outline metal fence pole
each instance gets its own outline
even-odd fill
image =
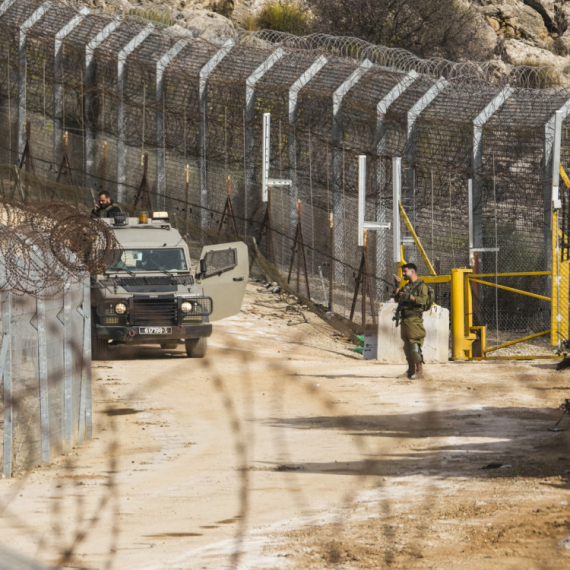
[[[18,51],[18,63],[19,67],[18,71],[19,81],[18,114],[18,134],[17,138],[18,142],[16,157],[17,160],[21,151],[22,153],[25,143],[25,136],[27,85],[27,33],[44,15],[48,11],[51,6],[51,2],[45,2],[39,6],[27,20],[21,25],[19,30]]]
[[[69,451],[71,449],[72,435],[72,418],[73,414],[72,407],[73,380],[72,376],[73,364],[72,337],[71,312],[71,288],[69,282],[64,286],[63,309],[63,349],[64,371],[64,412],[63,416],[65,449]]]
[[[199,79],[199,109],[200,113],[199,128],[199,153],[200,161],[199,165],[200,185],[200,201],[201,211],[200,222],[203,227],[208,226],[208,208],[209,204],[208,195],[207,162],[207,128],[208,86],[207,82],[210,75],[220,63],[224,59],[235,44],[234,40],[230,39],[223,44],[221,49],[217,52],[204,64],[200,70]]]
[[[63,41],[83,20],[90,12],[87,7],[83,7],[78,14],[73,17],[67,24],[56,33],[54,49],[54,82],[53,86],[54,106],[54,160],[58,162],[61,160],[63,131],[62,126],[64,120],[63,113],[64,108],[63,101],[64,94],[63,85]]]
[[[297,161],[297,152],[296,127],[298,112],[298,98],[300,90],[307,85],[328,62],[327,58],[321,55],[314,62],[293,84],[289,90],[288,105],[289,103],[289,126],[287,138],[288,148],[288,152],[290,167],[288,177],[291,181],[289,217],[289,229],[291,236],[295,233],[298,219],[296,206],[298,198],[297,175],[296,171]]]
[[[492,99],[473,121],[473,128],[472,181],[472,192],[473,210],[472,214],[473,224],[473,248],[483,248],[483,238],[482,217],[483,213],[482,206],[483,194],[482,196],[483,164],[483,148],[482,144],[483,134],[483,127],[488,121],[500,108],[504,104],[514,91],[510,86],[507,86]],[[480,254],[479,259],[479,270],[482,271],[482,257]]]
[[[246,80],[245,137],[244,136],[245,165],[245,199],[254,204],[253,196],[251,195],[254,177],[254,154],[255,146],[253,121],[255,114],[255,88],[258,81],[285,55],[285,51],[281,48],[277,48]],[[246,218],[246,232],[247,230],[247,220],[248,212],[246,212],[244,217]],[[259,199],[262,199],[260,194]]]
[[[43,299],[38,298],[36,301],[38,338],[38,358],[40,413],[41,447],[41,458],[44,463],[50,461],[50,441],[49,418],[49,396],[48,377],[47,354],[46,318],[45,303]]]
[[[405,75],[377,104],[377,118],[375,138],[375,148],[377,156],[375,218],[378,223],[387,223],[386,208],[381,198],[381,193],[386,181],[386,168],[384,156],[386,152],[386,114],[391,105],[407,90],[420,74],[412,70]],[[378,229],[375,236],[376,252],[376,261],[375,272],[377,276],[383,276],[386,272],[388,261],[385,241],[388,234],[386,229]],[[382,287],[382,282],[378,281],[377,288],[377,293],[380,299]],[[397,204],[393,204],[393,208],[397,208]]]
[[[117,200],[125,203],[126,195],[127,155],[127,151],[125,139],[125,104],[124,100],[126,79],[125,74],[127,59],[154,30],[154,26],[149,24],[136,35],[118,54],[117,73],[118,92],[117,111]]]
[[[343,264],[346,260],[344,252],[344,202],[342,177],[343,179],[343,157],[342,144],[344,129],[344,120],[342,108],[342,103],[345,96],[360,80],[365,73],[374,64],[366,58],[351,74],[333,93],[332,143],[333,145],[332,168],[333,187],[332,192],[332,208],[334,219],[334,243],[337,254],[333,252],[334,256],[340,259],[341,263],[335,264],[337,272],[336,279],[338,283],[343,283],[344,268]]]
[[[156,123],[156,177],[157,209],[161,209],[165,208],[166,168],[165,137],[165,115],[164,111],[165,103],[164,76],[167,67],[189,42],[190,38],[185,38],[180,40],[161,57],[156,65],[156,115],[155,119]]]
[[[79,425],[79,442],[82,443],[84,438],[91,439],[92,435],[92,411],[91,374],[91,317],[90,294],[90,284],[88,278],[83,285],[83,297],[82,310],[84,322],[83,327],[83,354],[81,383],[80,402]]]
[[[3,473],[4,477],[11,477],[12,473],[13,439],[13,406],[12,379],[11,353],[12,349],[11,342],[12,323],[11,297],[11,293],[5,292],[2,295],[2,311],[3,337],[2,350],[0,354],[0,379],[3,378],[4,393],[3,396],[4,416],[3,437]]]
[[[407,114],[405,153],[407,165],[405,169],[404,188],[404,196],[409,213],[410,219],[414,225],[416,221],[416,215],[415,208],[410,207],[410,201],[412,200],[415,186],[415,164],[417,153],[417,120],[420,115],[447,86],[448,82],[442,78],[439,78],[412,107]]]
[[[85,81],[86,85],[85,96],[85,103],[84,107],[86,130],[85,134],[86,138],[85,145],[85,169],[87,176],[87,186],[91,188],[94,184],[95,166],[95,144],[96,132],[95,127],[98,121],[98,115],[94,107],[94,98],[93,93],[95,89],[95,51],[119,26],[122,21],[118,18],[105,26],[86,46],[85,51]]]

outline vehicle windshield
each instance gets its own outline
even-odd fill
[[[160,248],[158,249],[126,249],[122,251],[120,257],[116,263],[108,269],[109,272],[134,272],[165,271],[169,272],[184,271],[188,270],[187,264],[183,249],[179,248]]]

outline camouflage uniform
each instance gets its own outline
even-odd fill
[[[404,352],[408,363],[423,364],[423,357],[421,350],[426,334],[423,322],[423,311],[422,306],[427,303],[428,295],[428,289],[426,283],[421,283],[414,293],[414,301],[409,300],[410,292],[414,287],[414,283],[409,282],[400,290],[404,293],[402,297],[399,296],[399,292],[393,295],[396,301],[401,301],[401,320],[400,324],[401,334],[401,338],[404,342]]]
[[[103,207],[95,208],[91,211],[91,215],[98,218],[108,218],[113,217],[117,213],[122,213],[120,208],[112,199],[110,203]]]

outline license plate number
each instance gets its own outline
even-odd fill
[[[154,334],[158,335],[165,334],[171,334],[172,332],[172,327],[140,327],[139,330],[139,334]]]

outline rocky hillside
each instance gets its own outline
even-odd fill
[[[514,64],[545,64],[565,67],[568,61],[567,57],[570,53],[570,0],[478,0],[477,4],[486,21],[496,34],[496,44],[495,53],[504,61]]]
[[[548,65],[564,70],[570,65],[570,0],[458,0],[459,2],[470,3],[481,13],[488,29],[484,36],[494,57],[511,64]],[[172,23],[201,30],[207,39],[225,36],[232,28],[239,27],[252,15],[259,10],[264,0],[80,0],[94,7],[115,12],[126,13],[135,11],[142,13],[149,8],[164,11]]]

